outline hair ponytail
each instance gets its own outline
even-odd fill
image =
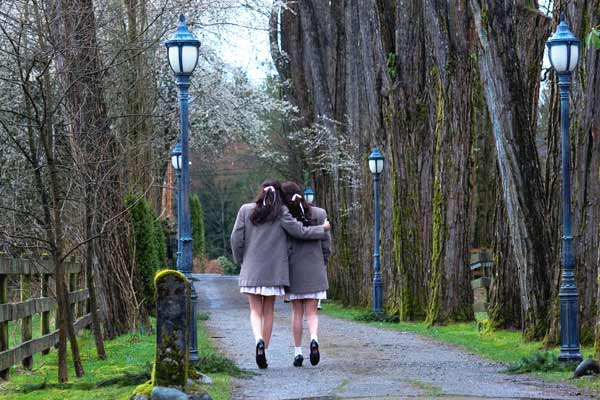
[[[262,189],[255,200],[256,206],[250,218],[251,222],[255,225],[262,224],[266,222],[273,222],[279,217],[280,209],[283,204],[281,190],[281,184],[275,180],[268,180],[262,183]]]
[[[284,197],[285,203],[288,207],[292,215],[305,226],[309,226],[313,224],[311,217],[311,209],[309,204],[305,200],[302,195],[300,186],[294,182],[289,181],[282,184],[282,193]]]

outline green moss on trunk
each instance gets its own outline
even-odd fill
[[[393,228],[393,242],[394,250],[393,254],[399,282],[399,293],[395,293],[395,297],[394,301],[395,305],[390,311],[398,315],[401,321],[415,320],[418,300],[412,290],[411,284],[413,277],[403,259],[403,244],[407,242],[406,228],[403,224],[404,217],[407,216],[402,211],[399,186],[396,171],[392,170],[393,182],[393,202],[392,206]]]
[[[433,210],[432,255],[430,285],[430,298],[427,310],[426,321],[429,326],[439,322],[439,317],[441,306],[442,297],[440,295],[442,276],[441,264],[446,228],[444,214],[444,205],[441,181],[440,161],[442,126],[444,118],[444,103],[442,83],[436,68],[432,72],[437,79],[437,104],[434,151],[434,174],[433,197]]]

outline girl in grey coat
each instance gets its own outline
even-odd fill
[[[308,240],[302,241],[291,239],[292,247],[289,260],[290,270],[290,284],[285,298],[292,301],[292,328],[295,345],[295,352],[293,365],[298,367],[302,366],[303,358],[301,346],[303,317],[305,312],[311,337],[310,348],[310,360],[312,365],[317,365],[320,359],[317,332],[318,334],[318,318],[317,313],[318,301],[326,298],[326,292],[328,285],[326,265],[330,254],[330,237],[329,233],[319,240]],[[295,182],[283,182],[282,189],[285,201],[292,215],[305,226],[318,226],[327,220],[326,212],[322,209],[308,204],[302,196],[301,188]]]
[[[251,326],[256,340],[256,362],[260,368],[267,368],[266,355],[265,351],[268,346],[272,332],[274,303],[277,295],[285,295],[284,287],[290,286],[288,256],[288,243],[286,233],[299,239],[319,239],[325,237],[325,231],[329,229],[329,224],[325,221],[317,226],[306,227],[292,216],[283,202],[280,183],[276,181],[267,181],[263,183],[261,191],[255,203],[244,204],[239,210],[231,236],[231,244],[234,261],[241,264],[239,283],[241,292],[248,294]]]

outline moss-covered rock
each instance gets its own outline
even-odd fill
[[[191,304],[191,283],[184,275],[177,271],[171,270],[165,270],[157,273],[155,278],[156,294],[157,334],[156,354],[153,377],[154,385],[171,387],[175,386],[183,388],[186,384],[189,367],[189,350],[190,340],[189,325],[192,313]]]

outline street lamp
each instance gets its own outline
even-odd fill
[[[374,206],[375,210],[374,233],[374,266],[373,289],[373,312],[379,314],[383,312],[383,299],[381,275],[380,271],[379,248],[379,187],[379,177],[383,170],[385,157],[379,152],[377,145],[375,147],[368,159],[369,168],[373,174],[374,182]]]
[[[561,132],[563,215],[562,260],[562,269],[561,284],[559,293],[560,303],[560,319],[561,343],[559,361],[581,361],[582,357],[580,353],[578,311],[578,293],[574,273],[574,257],[571,230],[571,221],[570,200],[571,196],[570,183],[569,99],[571,80],[571,74],[577,64],[579,56],[579,41],[570,31],[564,20],[564,15],[561,15],[559,25],[556,31],[547,42],[548,54],[552,67],[556,70],[558,76],[561,106]]]
[[[178,141],[172,151],[171,156],[171,161],[172,165],[176,172],[177,178],[177,204],[177,224],[178,228],[177,245],[177,258],[176,256],[177,269],[180,270],[180,265],[182,252],[181,243],[179,236],[179,229],[181,221],[181,215],[180,215],[182,207],[181,206],[181,168],[182,164],[181,147],[181,143]]]
[[[189,89],[191,76],[198,62],[200,42],[189,30],[186,25],[184,16],[180,15],[179,21],[176,32],[166,43],[167,53],[169,64],[174,73],[179,93],[178,97],[180,109],[180,129],[181,157],[171,158],[181,170],[180,198],[178,208],[182,210],[178,212],[178,236],[181,248],[181,253],[177,261],[177,269],[191,279],[192,265],[192,256],[190,204],[189,144],[188,135],[188,111]],[[193,314],[190,326],[190,361],[198,361],[196,326],[196,302],[197,296],[193,284],[191,295]]]
[[[312,204],[314,201],[314,196],[315,194],[313,190],[310,185],[307,185],[304,191],[304,197],[306,201],[310,204]]]

